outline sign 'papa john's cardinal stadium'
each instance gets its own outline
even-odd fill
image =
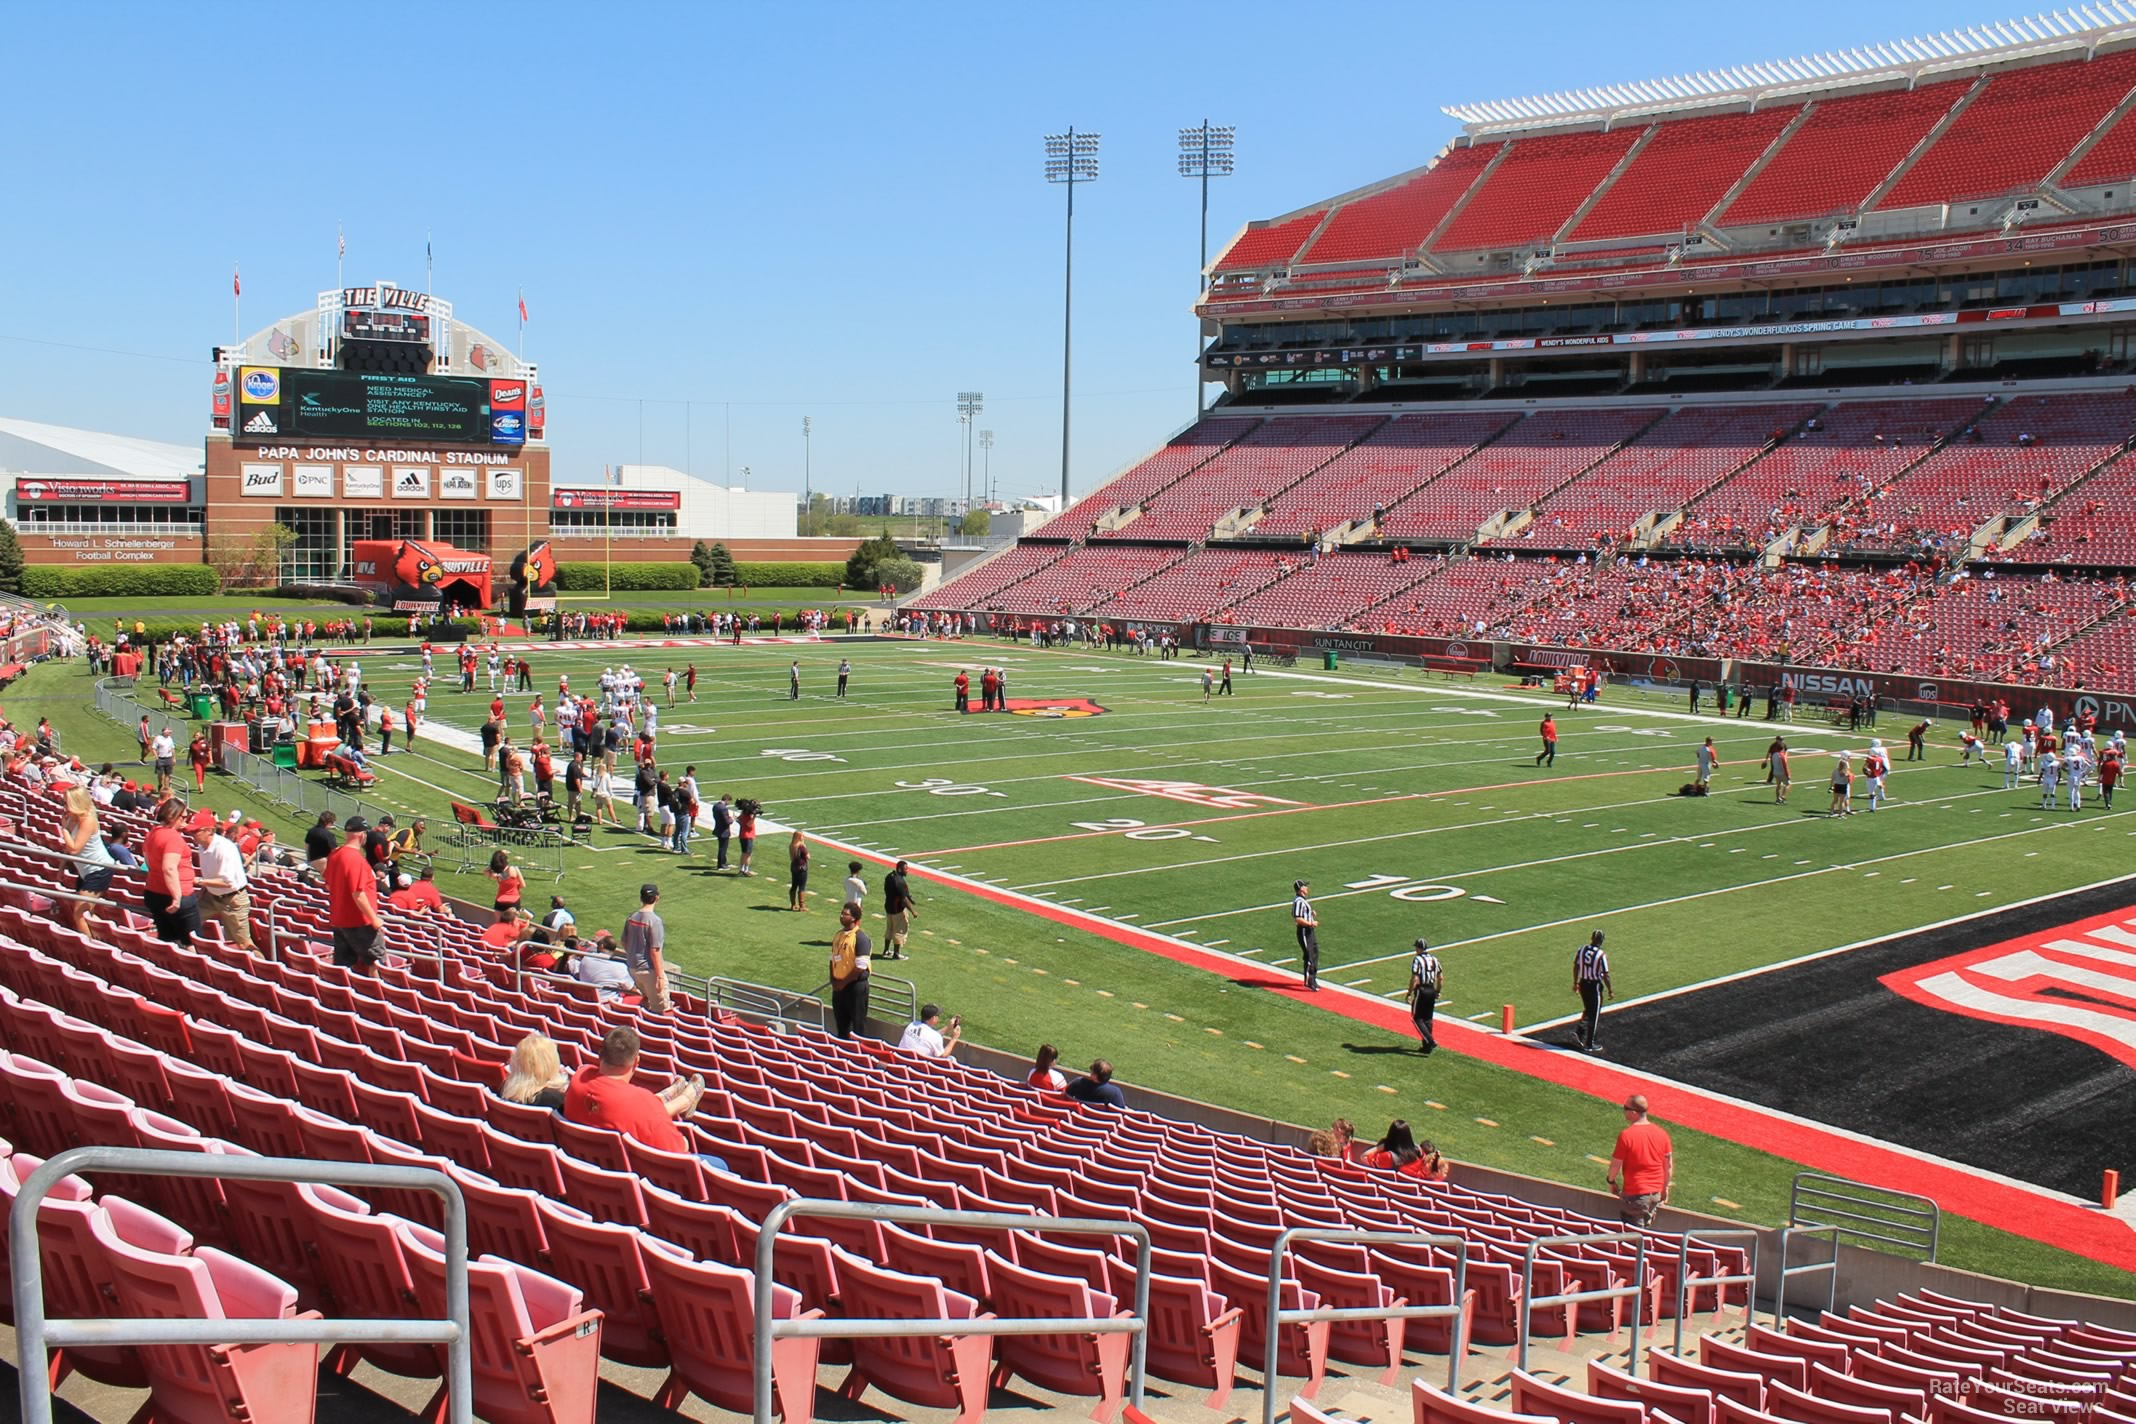
[[[492,605],[494,569],[520,568],[549,541],[552,496],[541,375],[507,344],[455,319],[447,299],[379,282],[322,291],[313,306],[276,321],[238,345],[218,349],[206,446],[203,522],[207,539],[246,539],[275,524],[296,535],[284,569],[291,581],[356,582],[410,611]],[[550,577],[530,582],[519,602],[554,596],[554,555],[545,555]]]

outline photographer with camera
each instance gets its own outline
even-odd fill
[[[961,1015],[950,1017],[947,1038],[937,1027],[941,1014],[940,1006],[930,1003],[922,1006],[917,1020],[906,1027],[898,1045],[900,1050],[935,1059],[950,1058],[961,1037]]]

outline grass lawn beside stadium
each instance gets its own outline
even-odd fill
[[[534,684],[553,707],[560,672],[582,689],[626,659],[655,688],[666,666],[698,665],[699,703],[662,710],[662,766],[696,765],[703,788],[762,799],[768,820],[1235,954],[1244,977],[1295,971],[1289,887],[1308,878],[1321,914],[1322,982],[1399,1000],[1412,937],[1430,937],[1447,966],[1441,1015],[1494,1022],[1509,1003],[1523,1027],[1555,1022],[1571,1011],[1570,956],[1590,928],[1607,929],[1620,999],[1646,995],[2124,874],[2136,809],[2040,812],[2037,791],[2001,791],[2001,769],[1958,765],[1953,733],[1932,737],[1928,762],[1895,762],[1890,805],[1837,821],[1823,815],[1831,753],[1881,737],[1902,758],[1905,728],[1888,715],[1879,733],[1685,716],[1684,699],[1609,689],[1600,705],[1567,713],[1561,701],[1501,685],[1378,670],[1234,670],[1234,696],[1202,701],[1202,663],[970,641],[533,651]],[[1424,1061],[1398,1036],[953,888],[923,884],[911,961],[886,966],[965,1019],[970,1038],[1014,1051],[1052,1040],[1071,1064],[1109,1056],[1124,1079],[1291,1121],[1352,1117],[1367,1134],[1402,1116],[1454,1158],[1594,1186],[1618,1120],[1608,1103],[1447,1051]],[[754,880],[712,873],[709,835],[683,861],[630,833],[600,830],[562,886],[584,927],[620,925],[643,879],[661,882],[673,954],[682,967],[808,989],[820,983],[846,856],[817,844],[810,912],[787,912],[785,836],[760,839]],[[1764,1223],[1783,1219],[1793,1163],[1678,1127],[1680,1203]],[[2136,1294],[2127,1273],[1980,1224],[1947,1218],[1944,1262],[2071,1289]],[[372,759],[382,783],[368,799],[447,824],[446,800],[487,801],[494,789],[476,754],[424,739],[412,753]],[[85,759],[134,755],[130,735],[94,716],[79,666],[45,665],[4,699],[17,720],[48,712]],[[1041,703],[1027,715],[955,715],[950,680],[983,664],[1008,668],[1010,698]],[[429,705],[433,722],[472,733],[490,694],[460,695],[443,655]],[[1759,760],[1777,730],[1797,753],[1792,802],[1776,806]],[[367,653],[366,684],[400,700],[421,664],[412,655]],[[1709,798],[1678,797],[1701,738],[1713,736],[1723,762]],[[1555,767],[1535,767],[1538,719],[1552,709],[1562,731]],[[486,902],[486,879],[445,877],[447,892]],[[513,735],[525,739],[529,693],[506,696]],[[849,697],[831,696],[839,657],[855,663]],[[225,776],[216,778],[213,803],[252,804]],[[787,698],[788,661],[799,658],[804,695]],[[881,868],[865,871],[878,906]]]
[[[236,594],[189,596],[158,600],[152,612],[144,610],[142,599],[127,597],[79,597],[63,600],[66,609],[96,632],[106,632],[113,618],[194,616],[205,619],[243,618],[255,612],[318,619],[371,616],[382,631],[395,618],[388,610],[341,603]],[[792,588],[760,587],[743,594],[738,588],[718,587],[686,592],[668,592],[562,595],[564,607],[592,606],[649,609],[767,610],[855,606],[880,607],[878,600],[854,598],[850,589],[842,593],[831,587]]]

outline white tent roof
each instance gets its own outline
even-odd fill
[[[35,475],[86,475],[149,480],[175,480],[200,474],[203,462],[202,448],[0,417],[0,469]]]

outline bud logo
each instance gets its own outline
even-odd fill
[[[1048,718],[1077,718],[1101,715],[1108,710],[1088,697],[1040,699],[1009,698],[1003,702],[1009,712],[1015,715]]]
[[[279,371],[270,367],[246,367],[241,369],[240,382],[241,402],[250,405],[266,405],[278,403],[280,396]]]
[[[1882,977],[1881,983],[1915,1002],[1978,1019],[2051,1032],[2086,1043],[2136,1069],[2136,916],[2123,911],[2035,933]]]
[[[243,467],[240,494],[245,497],[279,496],[283,493],[284,475],[283,467],[278,465],[250,465]]]
[[[253,434],[279,434],[278,424],[267,409],[261,409],[248,419],[242,426],[244,433]]]

